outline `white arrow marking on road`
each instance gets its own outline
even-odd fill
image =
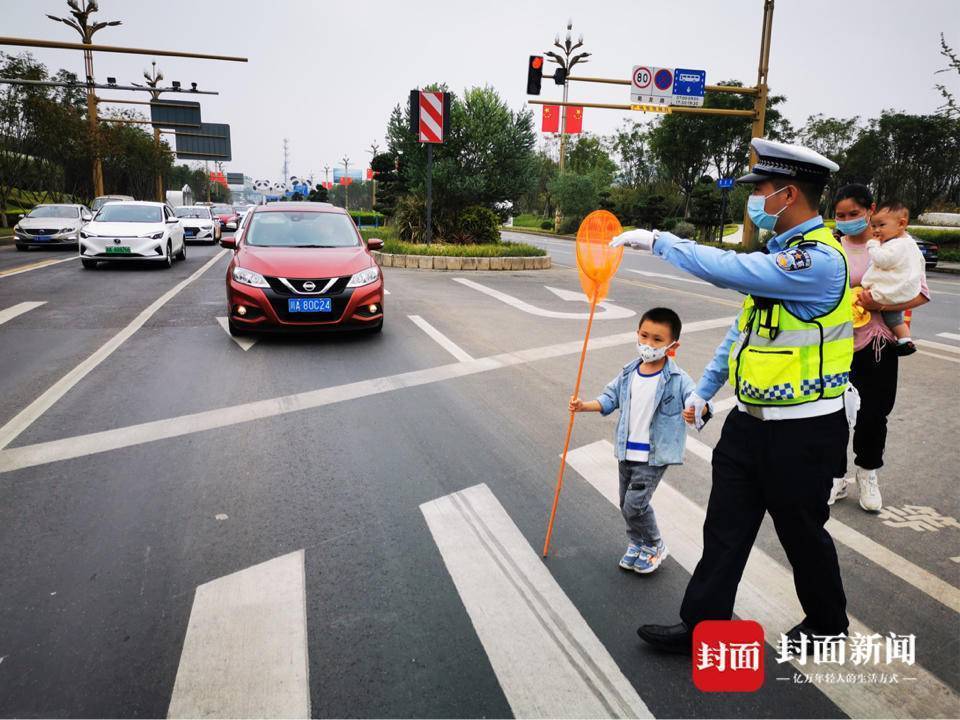
[[[521,300],[510,295],[465,278],[452,278],[457,282],[469,287],[532,315],[555,319],[573,319],[582,320],[589,318],[589,313],[579,313],[555,311],[543,309]],[[595,319],[622,319],[631,317],[635,315],[634,311],[601,301],[598,305],[599,310],[595,315]],[[547,287],[553,293],[565,300],[587,302],[585,295],[581,292],[563,290]]]
[[[833,702],[850,717],[930,717],[953,716],[959,699],[952,689],[919,665],[877,663],[870,666],[872,672],[914,678],[907,693],[898,684],[842,683],[813,683]],[[738,617],[756,620],[767,630],[769,641],[776,645],[776,634],[785,632],[804,616],[796,596],[792,573],[758,547],[754,545],[739,587],[735,609]],[[652,500],[663,535],[673,557],[689,573],[693,572],[702,554],[702,529],[706,511],[665,482],[661,482]],[[618,467],[610,441],[602,440],[569,452],[566,462],[615,506],[619,506]],[[873,635],[874,631],[850,614],[849,634]],[[846,674],[850,667],[821,661],[816,671]],[[795,659],[790,662],[801,673],[807,673],[811,667],[799,664]]]
[[[45,301],[30,301],[20,303],[4,310],[0,311],[0,325],[1,325],[31,310],[46,304]]]
[[[710,285],[712,284],[705,281],[668,274],[660,273],[649,271],[645,271],[627,268],[628,271],[634,273],[645,276],[652,277],[663,278],[672,280],[704,285]]]
[[[236,344],[244,351],[248,351],[258,340],[258,338],[252,337],[237,337],[230,334],[229,330],[228,319],[225,317],[216,317],[218,323],[221,327]]]
[[[581,717],[586,718],[653,717],[629,681],[488,487],[482,483],[419,506],[515,718]]]
[[[304,550],[299,550],[197,586],[167,718],[310,718],[304,567]]]

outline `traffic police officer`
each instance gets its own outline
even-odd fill
[[[847,631],[846,604],[835,547],[824,526],[829,516],[828,500],[833,478],[844,469],[849,429],[843,404],[854,347],[848,271],[844,252],[818,213],[820,195],[836,163],[809,149],[762,139],[752,140],[759,161],[738,182],[755,186],[748,202],[748,213],[758,228],[776,232],[765,252],[739,253],[703,246],[665,232],[637,230],[621,234],[611,244],[645,249],[701,279],[746,294],[741,311],[702,376],[690,401],[699,430],[702,406],[729,380],[738,401],[726,420],[712,459],[712,483],[703,532],[703,554],[686,589],[680,611],[681,623],[668,626],[642,625],[637,633],[650,644],[663,650],[690,653],[692,630],[699,621],[731,619],[737,588],[765,512],[769,512],[794,574],[795,586],[805,617],[787,635],[836,635]]]

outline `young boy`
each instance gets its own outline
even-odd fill
[[[863,275],[861,284],[880,305],[898,305],[914,299],[919,292],[926,261],[915,241],[905,232],[910,217],[908,209],[897,200],[880,204],[871,219],[874,239],[868,240],[866,244],[871,260],[871,265]],[[884,322],[897,337],[897,354],[903,356],[911,354],[916,351],[902,311],[882,312]]]
[[[659,530],[650,500],[669,464],[682,464],[686,436],[684,421],[693,423],[693,408],[684,410],[687,398],[694,392],[695,382],[665,353],[679,346],[681,320],[673,310],[659,307],[648,310],[641,318],[637,333],[637,358],[628,363],[619,375],[610,382],[596,400],[584,401],[578,397],[570,398],[569,409],[573,412],[600,412],[604,417],[620,407],[620,415],[616,431],[616,454],[619,461],[620,507],[627,526],[628,548],[618,564],[620,568],[646,574],[654,572],[667,556],[668,552]],[[709,406],[703,408],[703,418],[708,419],[711,411]]]

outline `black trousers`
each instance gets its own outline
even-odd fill
[[[804,623],[818,633],[833,634],[847,631],[846,601],[833,540],[823,526],[829,518],[828,499],[834,477],[844,466],[849,430],[843,410],[821,417],[764,422],[734,408],[729,414],[713,454],[712,485],[703,531],[703,554],[688,585],[680,611],[681,618],[691,629],[701,620],[727,620],[732,617],[737,588],[765,512],[770,512],[780,541],[793,568],[795,588],[805,614]]]
[[[882,468],[887,430],[887,417],[892,412],[896,398],[898,371],[898,358],[895,344],[888,342],[880,353],[878,359],[872,343],[854,354],[851,369],[850,380],[860,393],[861,403],[854,432],[853,445],[856,466],[868,470]]]

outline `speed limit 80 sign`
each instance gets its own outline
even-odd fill
[[[649,66],[638,65],[633,67],[631,78],[631,102],[635,104],[661,105],[669,105],[672,95],[674,74],[671,69]]]

